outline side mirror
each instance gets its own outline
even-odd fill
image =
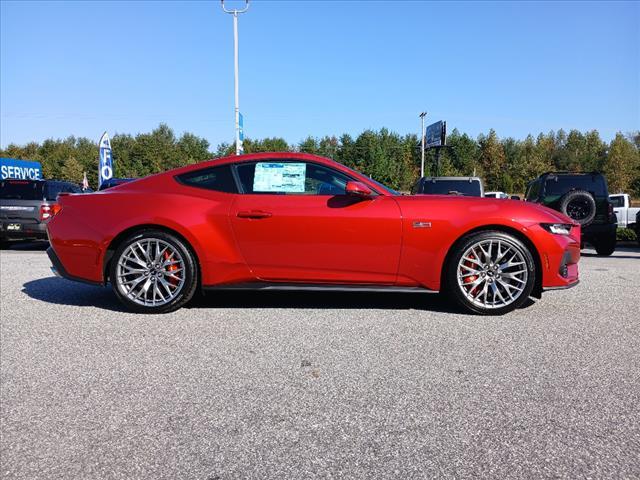
[[[345,187],[345,191],[346,195],[354,196],[364,198],[372,196],[373,194],[372,190],[364,184],[360,182],[352,181],[348,181]]]
[[[520,200],[520,197],[517,195],[511,195],[509,198],[512,200]]]

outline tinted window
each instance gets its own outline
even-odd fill
[[[242,164],[237,167],[239,179],[245,193],[264,194],[330,195],[345,195],[345,187],[350,178],[343,174],[329,168],[312,163],[291,161],[292,162],[272,161],[270,162],[262,162]]]
[[[585,190],[592,193],[597,196],[608,196],[608,194],[603,176],[598,175],[578,175],[574,176],[549,176],[545,183],[545,195],[563,195],[569,191],[579,189]]]
[[[43,200],[43,182],[24,180],[4,180],[0,182],[0,198],[4,199],[27,200]]]
[[[615,197],[609,197],[614,209],[615,208],[624,207],[624,197],[622,196],[617,196]]]
[[[211,190],[229,193],[237,193],[237,188],[229,165],[224,166],[212,167],[194,171],[183,174],[177,177],[180,182],[186,185]]]
[[[45,196],[46,200],[51,201],[56,201],[57,197],[58,197],[59,193],[70,191],[66,188],[66,184],[61,182],[46,182],[45,187]]]
[[[540,190],[540,181],[533,181],[529,186],[526,193],[525,199],[528,201],[536,201],[538,198]]]
[[[476,180],[468,180],[463,179],[459,180],[445,180],[439,179],[437,180],[430,180],[423,182],[421,193],[428,194],[461,194],[467,196],[481,196],[481,190],[480,183]]]

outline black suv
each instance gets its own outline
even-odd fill
[[[538,203],[563,213],[581,225],[582,237],[582,243],[587,242],[594,246],[598,255],[610,255],[614,252],[616,245],[616,239],[617,221],[609,197],[606,180],[601,173],[581,173],[549,172],[543,174],[535,180],[529,183],[526,194],[526,201]]]
[[[484,196],[484,191],[481,179],[477,177],[422,177],[416,182],[411,191],[412,194],[455,195],[482,197]]]
[[[60,193],[84,193],[79,185],[67,181],[45,180],[2,179],[0,183],[0,245],[5,246],[9,240],[42,239],[47,239],[46,224],[51,217],[53,207],[56,203],[57,198]]]

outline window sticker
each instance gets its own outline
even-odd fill
[[[256,164],[255,169],[253,188],[254,192],[304,193],[305,189],[306,163],[273,163],[261,162]]]

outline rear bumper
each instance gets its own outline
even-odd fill
[[[69,274],[51,246],[46,251],[52,264],[51,269],[55,275],[69,280],[75,281],[98,286],[102,286],[102,282],[96,282],[78,277]]]
[[[32,221],[23,221],[19,219],[2,219],[0,222],[0,239],[5,240],[17,240],[40,239],[47,239],[46,224]],[[8,230],[7,227],[10,224],[21,224],[21,229],[17,231],[13,230]]]
[[[582,228],[582,241],[588,241],[594,238],[600,238],[610,236],[615,238],[618,225],[615,223],[610,223],[608,224],[592,224]]]

